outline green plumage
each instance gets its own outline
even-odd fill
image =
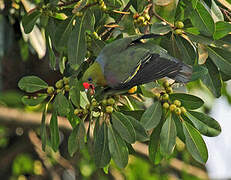
[[[105,46],[97,58],[94,64],[100,64],[102,73],[95,72],[94,65],[89,68],[83,76],[83,80],[91,79],[98,84],[102,85],[98,79],[103,77],[96,77],[95,74],[100,74],[105,78],[106,85],[114,89],[126,89],[130,88],[135,85],[139,85],[167,76],[175,79],[180,82],[187,82],[191,76],[192,70],[190,66],[186,65],[174,58],[167,54],[167,51],[150,41],[144,43],[139,40],[145,39],[154,37],[156,35],[150,34],[149,35],[135,36],[125,38],[117,40]]]

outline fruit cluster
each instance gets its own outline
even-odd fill
[[[55,85],[55,89],[53,86],[49,86],[47,89],[47,94],[49,95],[53,95],[54,93],[58,93],[63,92],[61,93],[68,92],[70,89],[69,82],[70,78],[68,77],[63,77],[63,79],[58,80]]]
[[[149,24],[150,18],[149,14],[147,12],[143,12],[145,13],[139,14],[137,13],[133,15],[134,23],[134,24],[143,26],[147,26]]]
[[[181,113],[185,114],[187,110],[186,111],[185,107],[181,106],[181,101],[177,100],[174,100],[172,103],[169,98],[169,93],[170,95],[173,91],[171,86],[168,81],[164,81],[163,86],[165,89],[165,91],[160,93],[155,93],[155,98],[163,103],[162,104],[162,105],[164,109],[169,110],[172,112],[173,112],[178,115],[181,115]]]
[[[175,22],[175,26],[176,30],[175,28],[175,34],[179,35],[183,34],[184,30],[183,32],[184,24],[182,21],[177,21]]]

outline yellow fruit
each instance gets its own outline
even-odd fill
[[[149,14],[145,13],[147,14],[144,14],[145,19],[149,21],[150,19],[150,18]]]
[[[113,107],[111,106],[107,106],[106,109],[107,114],[108,113],[112,113],[113,111]]]
[[[158,99],[160,98],[160,93],[154,93],[155,98]]]
[[[69,85],[65,85],[65,91],[67,91],[67,93],[70,89]]]
[[[181,105],[181,101],[177,100],[175,100],[174,103],[177,107],[180,107]]]
[[[77,115],[81,113],[83,111],[80,109],[75,109],[74,112],[75,115]]]
[[[176,109],[175,107],[175,113],[178,115],[182,114],[181,113],[181,109],[177,107]]]
[[[166,88],[170,86],[168,85],[170,85],[168,81],[167,80],[163,82],[163,86]]]
[[[88,114],[89,111],[86,109],[84,109],[83,112],[84,115]]]
[[[139,23],[144,23],[145,19],[145,17],[143,16],[139,16],[141,17],[137,17],[139,18],[137,19]]]
[[[188,111],[184,108],[186,107],[181,106],[183,107],[180,107],[182,113],[184,114]]]
[[[83,12],[76,12],[76,16],[80,17],[83,16]]]
[[[64,83],[62,79],[58,81],[57,81],[55,85],[57,87],[55,88],[61,89],[62,88]]]
[[[167,93],[169,94],[173,93],[173,91],[172,87],[167,87],[166,90]]]
[[[69,82],[70,78],[68,77],[63,77],[63,81],[65,85],[68,84],[69,84]]]
[[[107,98],[107,104],[112,105],[116,104],[115,103],[115,100],[113,98],[109,98],[108,100]]]
[[[137,19],[139,16],[138,12],[137,14],[136,12],[133,16],[133,19]]]
[[[102,101],[102,105],[106,106],[107,104],[107,99],[103,99]]]
[[[179,35],[183,34],[183,30],[181,29],[176,29],[175,32],[175,34]]]
[[[169,95],[165,93],[165,94],[162,95],[162,99],[166,101],[167,100],[169,99]]]
[[[171,110],[169,111],[174,111],[176,109],[176,105],[175,104],[171,104],[169,108]]]
[[[137,90],[137,86],[135,86],[133,87],[127,91],[129,92],[127,93],[131,94],[135,93]]]
[[[47,94],[52,95],[54,92],[54,87],[50,86],[47,88]]]
[[[180,29],[184,28],[184,23],[181,21],[176,21],[175,23],[175,27]]]
[[[163,105],[164,110],[165,109],[168,109],[169,107],[169,105],[166,101]]]

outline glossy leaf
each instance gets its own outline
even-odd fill
[[[45,89],[48,87],[48,84],[44,81],[38,77],[36,76],[26,76],[19,80],[18,85],[20,89],[25,91],[29,93],[32,93],[40,90]]]
[[[143,114],[140,121],[142,125],[143,125],[146,130],[149,130],[156,127],[159,123],[161,118],[162,112],[162,107],[159,101],[157,101],[153,103]]]
[[[47,97],[47,94],[42,94],[36,97],[27,98],[29,97],[27,96],[23,96],[22,98],[22,102],[26,105],[31,106],[35,106],[42,103]]]
[[[94,154],[95,162],[98,168],[99,167],[104,167],[109,163],[111,158],[109,150],[108,137],[108,128],[105,123],[104,121],[103,123],[96,133],[95,133],[94,150]]]
[[[221,10],[214,0],[211,0],[211,6],[210,11],[211,15],[213,18],[214,22],[223,21],[224,21],[224,16]]]
[[[193,68],[193,73],[190,81],[195,81],[196,80],[204,77],[207,76],[208,72],[208,69],[205,67],[201,65],[194,65]]]
[[[72,156],[73,156],[75,152],[83,148],[84,146],[85,129],[84,125],[81,121],[79,124],[75,126],[70,135],[68,139],[68,151],[71,157]]]
[[[56,110],[57,110],[59,115],[64,116],[66,116],[70,111],[69,106],[69,102],[65,96],[61,93],[58,93],[55,98],[54,102],[54,106]]]
[[[189,41],[184,38],[180,36],[176,36],[176,44],[180,53],[182,61],[186,63],[186,64],[193,65],[196,59],[196,52],[193,46]]]
[[[135,129],[134,128],[131,122],[129,117],[119,112],[113,112],[112,115],[112,125],[122,138],[129,143],[134,143],[136,139]]]
[[[123,168],[127,165],[128,161],[128,149],[125,142],[113,128],[111,125],[109,125],[108,130],[108,134],[109,148],[112,159],[114,160],[116,164],[119,168]]]
[[[199,131],[202,134],[206,136],[213,137],[219,135],[221,131],[221,128],[219,124],[216,120],[209,116],[203,113],[194,111],[190,111],[186,113],[186,115],[193,124]]]
[[[180,119],[179,120],[179,116],[178,116],[174,113],[173,112],[172,117],[175,123],[177,132],[177,138],[178,136],[181,140],[181,141],[185,143],[185,135],[184,135],[182,123]]]
[[[24,29],[24,31],[27,35],[29,33],[33,30],[35,23],[36,25],[36,22],[40,16],[41,14],[41,12],[39,11],[35,11],[31,13],[24,16],[23,16],[22,20],[22,24]]]
[[[52,149],[56,152],[58,150],[59,144],[59,137],[60,137],[59,133],[58,122],[57,116],[57,112],[58,111],[54,110],[51,117],[50,122],[50,131],[51,145]]]
[[[148,2],[141,0],[130,0],[131,3],[134,8],[138,13],[142,12],[145,6],[146,6]]]
[[[216,66],[212,61],[210,58],[206,60],[205,66],[206,66],[208,70],[208,74],[204,76],[201,76],[201,78],[203,82],[213,94],[217,98],[221,96],[221,91],[222,83],[220,74]]]
[[[188,150],[194,159],[199,162],[203,164],[205,164],[208,158],[208,153],[206,145],[203,139],[198,131],[190,124],[184,121],[183,124],[183,128],[186,140],[186,146]]]
[[[162,156],[160,152],[160,134],[162,126],[162,123],[158,125],[152,132],[150,136],[149,147],[149,157],[152,163],[153,162],[155,164],[159,164],[160,160],[161,162]]]
[[[42,134],[40,134],[42,142],[42,150],[45,151],[46,144],[47,140],[46,123],[45,121],[46,121],[47,110],[48,104],[47,104],[43,111],[41,124],[40,129],[40,133]]]
[[[164,22],[157,22],[151,25],[151,29],[150,32],[154,34],[164,35],[169,33],[172,29],[169,25]]]
[[[86,17],[86,13],[84,13],[84,15],[80,18],[76,18],[76,22],[73,31],[70,33],[67,47],[68,53],[68,60],[71,66],[75,69],[84,61],[85,56],[87,49],[85,37],[85,29],[84,22]]]
[[[211,47],[207,47],[207,48],[209,55],[209,56],[216,65],[220,70],[221,71],[228,75],[231,75],[231,53],[222,49]]]
[[[58,51],[62,51],[65,50],[67,43],[69,37],[71,32],[72,32],[74,16],[70,17],[65,20],[60,22],[57,27],[54,35],[54,41],[55,47]]]
[[[141,121],[139,121],[134,118],[130,116],[127,116],[127,117],[131,123],[134,128],[135,132],[136,138],[137,141],[141,141],[141,142],[149,140],[148,134],[147,133],[145,129],[141,123],[139,122]]]
[[[220,21],[216,23],[215,26],[215,31],[213,35],[213,37],[216,41],[217,40],[229,34],[231,30],[230,31],[231,27],[231,24],[228,22],[222,21]]]
[[[181,101],[182,105],[183,106],[187,109],[197,109],[201,107],[204,103],[203,100],[198,97],[188,94],[180,93],[172,93],[174,94],[170,94],[170,99],[173,103],[174,100],[178,100]]]
[[[177,133],[175,123],[173,119],[172,120],[172,116],[173,115],[169,114],[162,127],[160,135],[160,150],[162,154],[167,155],[165,154],[170,155],[173,151],[176,143],[176,139]]]
[[[102,49],[105,45],[104,41],[97,39],[92,39],[91,42],[92,50],[95,56],[98,56]]]
[[[191,11],[190,18],[193,25],[194,26],[198,28],[198,29],[203,35],[208,36],[212,36],[215,30],[215,27],[213,19],[208,11],[200,1],[198,1],[196,7]]]

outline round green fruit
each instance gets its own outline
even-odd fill
[[[55,85],[56,88],[61,89],[63,87],[64,83],[62,79],[58,81],[57,81]]]
[[[175,109],[175,113],[178,115],[182,114],[181,113],[181,109],[178,107],[176,108]]]
[[[106,113],[112,113],[113,111],[113,107],[111,106],[106,106]]]
[[[52,95],[54,92],[54,87],[50,86],[47,88],[47,94]]]
[[[181,101],[177,100],[175,100],[174,103],[177,107],[180,107],[181,105]]]
[[[177,108],[175,104],[171,104],[169,108],[171,110],[169,111],[173,111]]]
[[[114,98],[111,98],[107,99],[107,104],[112,105],[116,104],[115,103],[115,99]]]
[[[165,102],[163,105],[163,107],[164,109],[168,109],[169,107],[169,103]]]
[[[180,29],[184,28],[184,23],[181,21],[176,21],[175,23],[175,27]]]
[[[165,94],[162,95],[162,99],[166,101],[169,99],[169,95],[165,93]]]

